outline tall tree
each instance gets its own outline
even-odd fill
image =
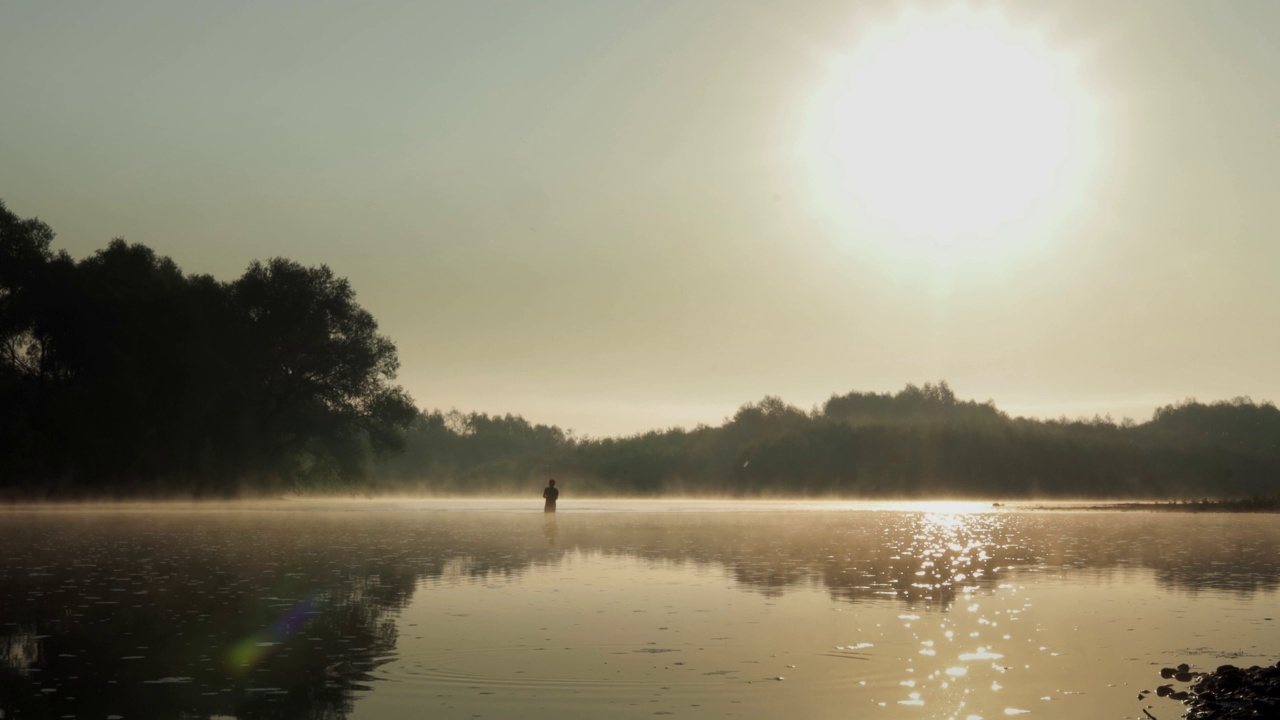
[[[281,257],[265,263],[255,262],[231,287],[233,302],[246,327],[241,365],[247,372],[241,391],[252,405],[245,441],[257,445],[257,461],[283,473],[316,472],[342,478],[357,474],[364,463],[367,449],[379,454],[399,447],[401,430],[415,418],[417,412],[404,389],[391,384],[399,365],[394,343],[379,333],[373,316],[356,304],[349,281],[335,276],[327,266],[309,268]]]

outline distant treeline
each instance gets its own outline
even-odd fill
[[[232,283],[184,273],[148,248],[118,240],[81,262],[50,248],[54,233],[40,221],[19,219],[0,204],[0,497],[93,497],[141,494],[222,496],[300,491],[385,492],[536,492],[549,476],[559,478],[568,498],[578,495],[728,494],[734,496],[967,497],[1242,497],[1280,494],[1280,410],[1243,398],[1206,404],[1190,400],[1161,408],[1144,424],[1107,418],[1043,420],[1010,417],[989,402],[959,401],[945,382],[908,385],[897,393],[849,392],[807,412],[773,396],[746,405],[717,427],[675,428],[616,438],[580,437],[512,415],[417,410],[394,380],[397,350],[355,300],[350,285],[325,267],[308,268],[282,258],[254,264]]]
[[[0,494],[12,496],[98,496],[146,493],[223,496],[347,482],[366,473],[371,456],[401,447],[402,431],[418,412],[402,389],[390,383],[397,367],[395,346],[379,333],[373,317],[356,304],[351,286],[325,267],[308,268],[283,258],[250,265],[242,277],[228,284],[204,275],[184,275],[173,262],[144,246],[117,240],[80,262],[50,248],[54,233],[38,220],[21,220],[0,204]]]
[[[567,494],[699,494],[876,497],[952,496],[994,498],[1061,497],[1180,498],[1268,496],[1280,493],[1280,413],[1274,405],[1243,398],[1206,404],[1190,400],[1158,409],[1148,423],[1106,418],[1042,420],[1010,417],[991,404],[957,399],[945,381],[908,386],[895,393],[854,392],[834,396],[808,413],[773,396],[743,406],[720,426],[655,431],[623,438],[575,438],[555,427],[532,424],[520,417],[436,412],[421,414],[408,431],[405,452],[380,465],[379,488],[457,492],[525,490],[554,475]]]

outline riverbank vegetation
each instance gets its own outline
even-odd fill
[[[556,476],[571,495],[663,495],[918,497],[1269,498],[1280,492],[1280,411],[1271,403],[1242,398],[1206,403],[1190,400],[1162,407],[1148,420],[1013,418],[992,403],[957,398],[946,382],[909,385],[894,393],[847,391],[808,411],[771,396],[745,404],[719,425],[661,429],[625,437],[582,437],[516,416],[419,409],[394,380],[398,362],[395,346],[359,304],[349,283],[326,267],[305,267],[284,258],[252,263],[241,277],[229,282],[183,273],[171,260],[144,246],[117,240],[82,261],[52,250],[53,231],[37,220],[22,220],[0,205],[0,497],[19,498],[264,495],[284,492],[445,493],[532,492]]]
[[[517,416],[429,412],[420,414],[407,432],[405,452],[379,465],[373,483],[378,489],[453,492],[519,490],[552,475],[574,493],[645,495],[674,494],[726,494],[731,496],[954,497],[997,498],[1070,497],[1109,498],[1246,498],[1255,506],[1280,490],[1280,413],[1274,405],[1241,398],[1211,403],[1187,401],[1161,408],[1144,423],[1105,418],[1045,420],[1011,417],[991,403],[957,399],[946,382],[909,385],[895,393],[852,392],[834,396],[808,412],[772,396],[744,406],[718,426],[667,429],[618,438],[576,438],[554,427],[532,424]]]
[[[51,249],[53,232],[39,220],[21,220],[0,204],[0,473],[3,492],[14,497],[96,497],[123,494],[218,496],[277,491],[304,483],[312,487],[335,486],[362,475],[373,457],[399,448],[404,430],[417,413],[405,391],[391,383],[398,363],[395,347],[354,299],[353,288],[325,266],[308,268],[282,258],[252,263],[240,278],[226,283],[204,275],[186,275],[169,259],[144,246],[119,240],[81,261]]]
[[[1033,509],[1073,510],[1098,510],[1190,513],[1280,513],[1280,495],[1235,498],[1151,501],[1118,502],[1072,506],[1062,505],[1040,506]]]

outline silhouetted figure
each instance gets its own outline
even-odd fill
[[[551,513],[556,512],[556,502],[559,495],[559,491],[555,486],[555,479],[550,479],[548,487],[544,489],[543,496],[545,500],[544,512]]]

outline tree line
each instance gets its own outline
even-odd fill
[[[991,403],[957,399],[945,381],[907,386],[895,393],[853,392],[835,395],[809,412],[771,396],[742,406],[720,425],[659,430],[622,437],[575,437],[555,427],[532,424],[518,416],[434,411],[421,413],[408,429],[404,453],[380,463],[374,485],[382,490],[524,492],[554,474],[570,494],[782,496],[833,497],[911,497],[934,496],[989,498],[1073,497],[1158,498],[1246,497],[1280,495],[1280,411],[1271,403],[1243,398],[1207,403],[1189,400],[1159,408],[1149,422],[1115,421],[1108,417],[1042,420],[1010,416]]]
[[[945,381],[907,386],[895,393],[848,392],[807,411],[772,396],[745,404],[719,425],[657,430],[624,437],[583,437],[513,415],[418,410],[396,379],[397,349],[357,301],[349,283],[324,266],[306,267],[282,257],[252,264],[233,282],[183,273],[171,259],[121,239],[80,261],[52,249],[53,231],[39,220],[18,218],[0,202],[0,495],[11,497],[93,497],[150,494],[210,497],[283,492],[529,492],[557,476],[571,494],[896,497],[1240,497],[1280,493],[1280,410],[1245,398],[1206,403],[1190,400],[1160,408],[1146,423],[1106,418],[1042,420],[1008,416],[992,403],[958,399]]]

